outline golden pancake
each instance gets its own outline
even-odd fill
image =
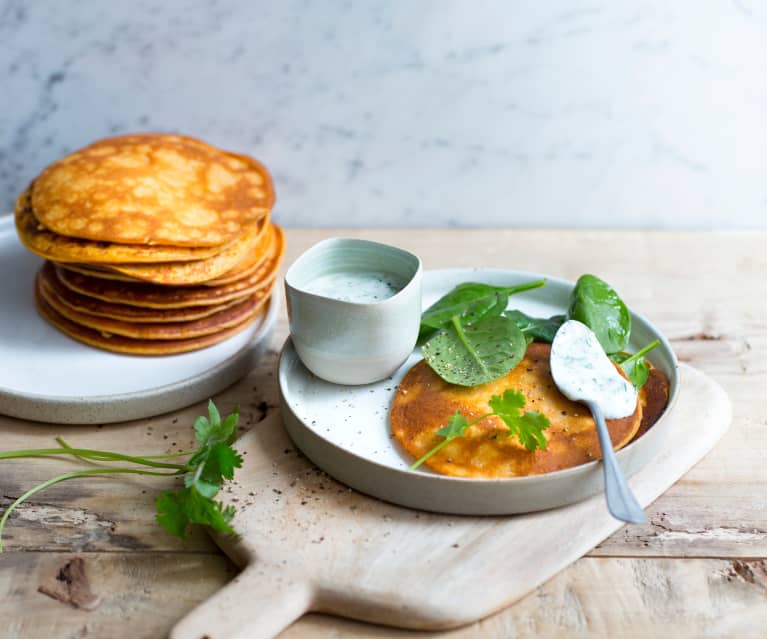
[[[268,251],[253,250],[238,264],[221,276],[201,283],[207,286],[218,286],[230,283],[250,277],[266,262],[270,255],[276,251],[281,254],[284,250],[284,235],[281,229],[275,224],[270,224],[267,232],[272,234]],[[89,276],[125,282],[143,282],[138,279],[112,271],[107,267],[94,264],[66,263],[65,269]],[[264,238],[265,243],[268,238]]]
[[[36,288],[36,303],[38,311],[43,318],[64,333],[76,340],[91,346],[119,353],[138,355],[167,355],[181,353],[201,349],[218,343],[238,333],[247,327],[261,315],[268,307],[268,301],[252,315],[239,324],[216,333],[194,338],[169,340],[149,340],[135,339],[114,335],[106,335],[98,331],[81,326],[69,320],[54,309],[38,294]]]
[[[58,278],[65,286],[76,293],[107,302],[153,309],[165,309],[216,305],[236,299],[271,286],[277,276],[284,246],[281,242],[275,242],[271,248],[267,260],[260,265],[256,272],[245,279],[221,286],[208,286],[168,287],[144,283],[119,282],[74,272],[66,267],[56,266]]]
[[[272,273],[273,265],[279,266],[285,249],[285,240],[284,233],[280,227],[272,222],[270,229],[273,235],[268,251],[260,255],[254,252],[234,268],[221,276],[203,283],[207,286],[219,286],[233,283],[245,279],[251,279],[259,272],[265,272]]]
[[[136,339],[159,340],[185,339],[207,335],[238,325],[247,318],[252,316],[267,297],[268,290],[250,296],[236,304],[203,318],[189,321],[173,322],[138,323],[97,316],[73,310],[59,299],[51,287],[47,286],[42,277],[38,273],[37,284],[41,297],[58,313],[76,324],[99,331],[104,334],[123,336]]]
[[[190,262],[172,262],[152,264],[121,265],[109,265],[109,269],[135,279],[158,284],[173,286],[197,284],[217,278],[229,271],[242,261],[252,251],[265,252],[271,242],[272,236],[269,230],[270,225],[267,218],[245,230],[241,236],[217,254],[209,258]]]
[[[446,383],[423,360],[412,367],[399,385],[391,408],[391,422],[393,435],[411,456],[419,458],[444,439],[435,434],[457,410],[470,420],[492,411],[487,402],[494,395],[502,395],[506,389],[516,389],[528,398],[524,410],[538,410],[550,420],[550,427],[544,431],[547,441],[547,449],[530,452],[514,437],[503,436],[509,430],[499,417],[490,417],[469,428],[464,436],[453,440],[424,463],[442,474],[466,477],[509,477],[533,475],[564,469],[600,458],[600,448],[594,422],[587,407],[569,400],[560,393],[551,376],[549,365],[550,344],[531,343],[522,361],[509,373],[498,380],[474,387],[463,387]],[[640,426],[647,393],[642,389],[635,413],[627,418],[606,421],[615,448],[619,449],[631,441]]]
[[[48,166],[34,181],[31,199],[35,215],[45,227],[61,235],[115,243],[202,247],[222,245],[233,241],[267,214],[274,203],[274,193],[270,176],[264,167],[252,158],[228,153],[194,139],[174,135],[146,133],[122,136],[100,140]]]
[[[17,200],[15,215],[16,228],[22,243],[32,252],[44,258],[60,262],[144,263],[198,260],[214,256],[222,250],[224,246],[194,248],[193,247],[153,246],[109,243],[86,240],[59,235],[48,230],[38,221],[29,205],[29,190],[26,190]]]
[[[221,304],[163,309],[144,308],[122,304],[108,302],[82,295],[67,288],[59,279],[55,268],[52,263],[46,262],[40,273],[44,289],[51,291],[56,297],[58,301],[73,311],[93,316],[108,318],[130,322],[145,323],[168,322],[186,322],[207,317],[239,303],[244,301],[247,296],[236,298]],[[265,288],[262,294],[267,294]]]

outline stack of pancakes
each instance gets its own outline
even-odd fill
[[[269,218],[275,195],[267,169],[250,157],[225,152],[193,138],[163,134],[137,134],[101,140],[48,166],[17,199],[16,224],[19,236],[28,249],[47,260],[36,276],[35,297],[40,315],[72,338],[99,348],[131,354],[158,355],[190,351],[215,344],[246,328],[266,310],[284,248],[283,232]]]

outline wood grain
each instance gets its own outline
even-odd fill
[[[680,358],[714,377],[726,388],[734,407],[734,424],[723,442],[651,507],[649,525],[624,527],[585,558],[512,607],[478,625],[442,636],[456,637],[601,636],[762,636],[767,614],[762,562],[767,556],[767,360],[767,299],[764,295],[767,262],[766,233],[547,231],[431,231],[288,230],[287,264],[314,242],[332,235],[349,235],[398,244],[421,255],[427,268],[455,266],[504,267],[544,272],[573,279],[584,271],[599,274],[670,337]],[[79,637],[90,626],[89,636],[162,637],[177,619],[232,578],[232,568],[202,533],[181,542],[159,532],[153,520],[153,499],[164,482],[133,480],[62,484],[42,493],[8,522],[8,552],[0,556],[0,611],[8,637]],[[172,451],[191,443],[190,421],[204,408],[199,405],[165,416],[123,425],[78,428],[36,424],[0,417],[1,449],[49,446],[57,434],[77,443],[136,452]],[[104,603],[93,613],[71,609],[36,592],[42,568],[55,570],[77,551],[89,567]],[[275,402],[274,353],[246,378],[214,399],[225,408],[241,403],[245,430],[255,424]],[[292,639],[316,637],[420,637],[309,614],[284,634]],[[0,469],[0,498],[12,498],[25,488],[72,465],[62,461],[4,462]],[[276,350],[288,330],[283,316],[272,344]],[[600,602],[599,576],[609,580],[609,597]],[[673,597],[656,597],[659,582],[665,582]]]

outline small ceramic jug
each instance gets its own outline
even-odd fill
[[[349,238],[331,238],[318,243],[299,257],[286,273],[285,282],[291,337],[298,356],[310,371],[322,379],[339,384],[356,385],[371,383],[386,378],[402,365],[414,348],[420,325],[422,265],[418,257],[402,249],[381,243]],[[373,299],[370,288],[365,286],[365,278],[380,275],[397,284],[388,295]],[[335,282],[336,288],[317,287],[316,282]]]

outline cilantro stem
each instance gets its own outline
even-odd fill
[[[626,359],[621,362],[622,367],[629,363],[639,359],[655,348],[660,345],[660,341],[656,339],[656,340],[647,345],[639,351],[633,354]]]
[[[2,552],[2,533],[8,519],[17,506],[21,504],[32,496],[50,486],[60,482],[81,477],[105,475],[110,474],[132,474],[158,476],[175,476],[179,473],[168,473],[138,469],[108,468],[99,468],[70,472],[54,477],[35,486],[24,493],[10,504],[0,520],[0,552]]]
[[[73,448],[64,443],[61,448],[34,449],[0,452],[0,460],[5,459],[65,455],[69,455],[95,461],[120,461],[134,463],[150,467],[171,469],[178,471],[186,470],[186,465],[153,461],[149,458],[132,456],[100,450]]]
[[[453,436],[451,437],[447,437],[441,442],[437,444],[410,466],[410,470],[415,470],[431,457],[435,454],[451,441],[457,437]],[[488,413],[468,423],[466,429],[495,414],[493,413]]]

